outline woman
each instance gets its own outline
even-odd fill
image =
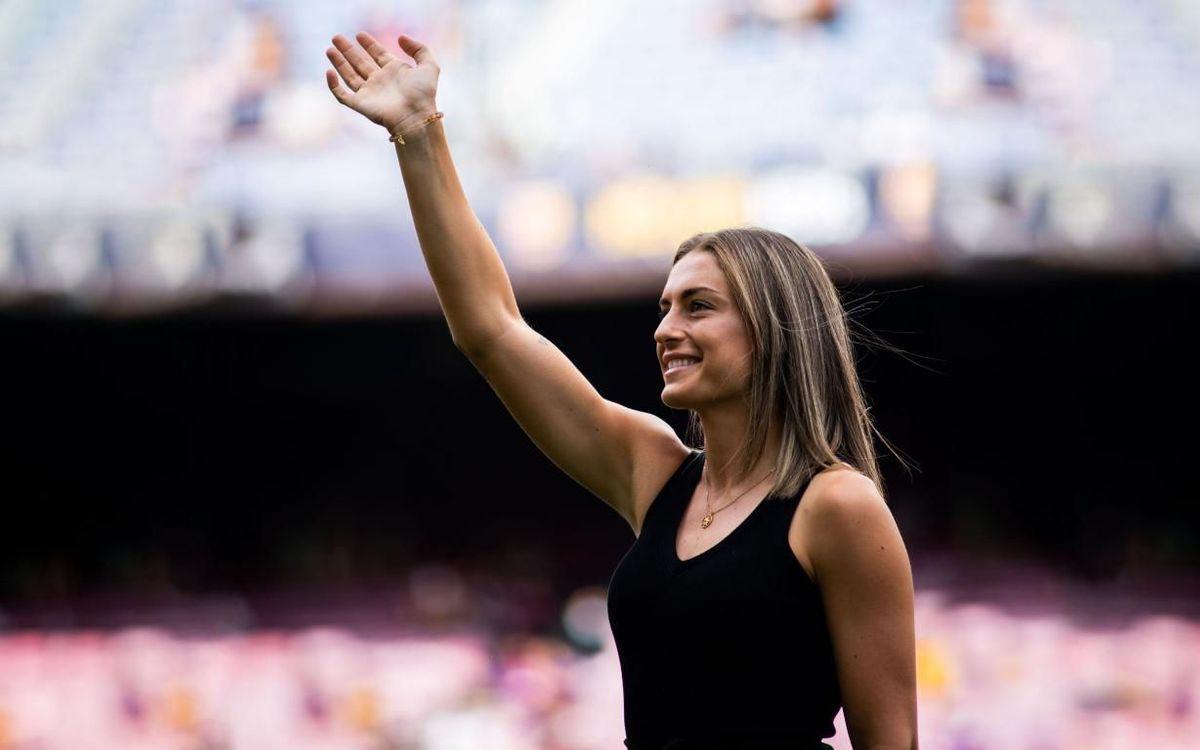
[[[358,45],[334,36],[326,80],[335,98],[392,134],[421,247],[454,341],[490,384],[523,429],[556,465],[623,516],[638,537],[613,574],[608,605],[622,670],[627,748],[820,748],[833,733],[832,718],[843,707],[852,745],[867,750],[917,749],[913,585],[906,549],[881,492],[871,433],[839,297],[818,257],[781,234],[759,229],[735,229],[694,236],[677,250],[660,305],[663,317],[654,337],[665,383],[661,400],[671,408],[688,409],[705,450],[690,450],[663,419],[604,400],[564,355],[523,320],[501,259],[467,202],[450,156],[435,97],[440,69],[428,47],[402,34],[398,42],[415,66],[392,55],[368,34],[357,34]]]

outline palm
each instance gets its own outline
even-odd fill
[[[433,107],[440,69],[425,46],[405,36],[400,37],[401,47],[417,61],[415,68],[389,52],[366,32],[360,32],[356,37],[362,46],[355,46],[339,34],[333,38],[334,46],[325,51],[338,72],[326,71],[327,83],[338,101],[388,129],[421,113],[427,114]],[[338,75],[350,90],[346,91],[339,83]]]
[[[375,123],[387,126],[399,122],[424,102],[433,101],[436,91],[436,75],[428,69],[412,68],[396,58],[371,74],[358,91],[350,95],[350,106]]]

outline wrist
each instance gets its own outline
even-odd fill
[[[423,131],[426,127],[442,117],[443,113],[437,110],[436,104],[404,118],[386,127],[390,136],[389,141],[402,143]]]

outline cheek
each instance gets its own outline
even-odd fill
[[[748,357],[744,358],[740,352],[734,351],[723,345],[716,345],[702,360],[704,378],[717,382],[730,383],[739,382],[749,377],[750,371],[750,362]]]
[[[732,326],[725,326],[705,332],[704,337],[696,336],[695,340],[705,353],[706,360],[710,355],[726,369],[749,365],[753,349],[750,342],[739,328]]]
[[[746,386],[751,376],[752,364],[749,352],[735,351],[725,347],[714,360],[705,377],[713,378],[718,382],[740,389]]]

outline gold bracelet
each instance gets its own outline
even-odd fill
[[[423,120],[414,130],[418,129],[438,119],[444,118],[444,112],[438,111]],[[398,142],[401,146],[406,145],[402,135],[398,132],[392,134],[388,141],[393,142]]]

